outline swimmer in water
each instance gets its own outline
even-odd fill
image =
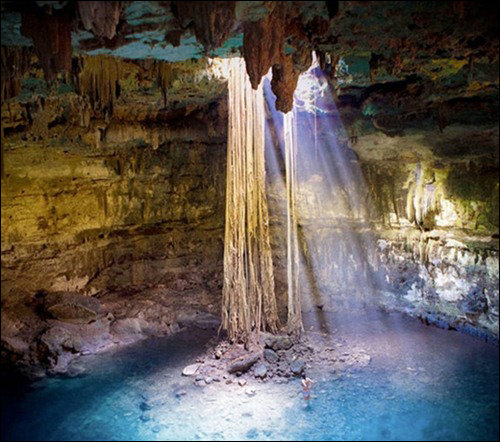
[[[311,399],[311,389],[314,382],[303,373],[301,382],[303,390],[303,396],[306,401]]]

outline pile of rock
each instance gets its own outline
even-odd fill
[[[305,333],[298,341],[285,334],[272,335],[264,333],[260,337],[259,344],[246,349],[242,345],[230,344],[226,341],[219,341],[213,340],[208,344],[206,353],[194,364],[185,367],[182,373],[185,376],[193,376],[195,385],[202,386],[209,385],[210,383],[223,381],[227,384],[235,384],[245,388],[250,383],[271,381],[278,383],[288,382],[292,379],[300,376],[306,371],[319,369],[324,372],[336,373],[365,367],[370,363],[371,357],[362,350],[352,349],[348,351],[325,340],[323,334],[320,338],[313,333]]]

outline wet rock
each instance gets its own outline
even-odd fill
[[[297,361],[293,361],[290,365],[290,369],[292,373],[296,376],[300,376],[304,371],[306,366],[304,361],[302,360],[295,360]]]
[[[191,312],[187,313],[180,313],[177,317],[177,321],[180,327],[184,327],[195,326],[199,328],[208,330],[211,329],[217,329],[220,324],[220,319],[217,317],[211,314],[203,312],[196,312],[192,313]]]
[[[244,373],[250,369],[260,358],[260,353],[250,353],[234,360],[230,364],[228,368],[228,373]]]
[[[184,376],[191,376],[195,375],[202,364],[196,363],[197,364],[192,364],[187,366],[183,369],[182,374]]]
[[[143,411],[147,411],[152,409],[153,408],[148,402],[144,401],[142,401],[139,406],[140,410]]]
[[[156,425],[152,428],[152,432],[157,434],[158,433],[162,431],[162,430],[166,428],[164,425]]]
[[[273,364],[277,362],[279,358],[275,351],[271,349],[264,349],[263,355],[264,355],[265,360],[271,364]]]
[[[84,367],[77,364],[70,364],[67,371],[66,376],[73,378],[84,376],[86,374],[86,370]]]
[[[288,374],[289,368],[288,362],[282,361],[278,363],[277,368],[277,372],[280,374],[284,374],[282,375]]]
[[[140,420],[144,422],[147,422],[151,420],[151,416],[149,414],[145,413],[144,413],[140,416]]]
[[[265,364],[261,363],[257,365],[254,370],[254,376],[257,378],[261,378],[261,379],[265,378],[268,371],[267,367]]]
[[[363,367],[365,367],[369,365],[371,361],[371,356],[365,353],[362,353],[358,354],[356,363],[360,366]]]
[[[176,398],[180,398],[186,395],[187,394],[186,390],[182,389],[178,389],[180,390],[176,390],[175,393],[174,392]]]
[[[256,428],[252,428],[247,432],[246,437],[249,439],[257,439],[259,434],[258,430]]]
[[[65,373],[72,358],[72,353],[77,353],[81,347],[81,343],[78,336],[74,336],[67,330],[64,327],[56,326],[50,328],[43,333],[37,342],[32,345],[33,350],[33,357],[50,370],[55,373]]]

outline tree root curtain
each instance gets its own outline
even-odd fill
[[[222,327],[227,330],[230,340],[248,342],[253,334],[263,330],[274,332],[278,330],[279,325],[274,287],[274,278],[269,233],[269,219],[265,185],[265,125],[263,88],[262,83],[254,91],[247,76],[244,59],[234,57],[229,63],[228,103],[229,113],[227,160],[226,215],[224,257],[224,277],[222,311]]]
[[[299,284],[299,257],[298,228],[296,202],[297,189],[296,166],[297,140],[297,130],[295,109],[285,114],[284,119],[285,161],[286,176],[287,226],[287,273],[288,295],[288,331],[294,333],[299,333],[303,330]]]

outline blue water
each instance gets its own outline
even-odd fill
[[[301,397],[298,379],[282,386],[271,383],[256,384],[256,395],[249,397],[241,386],[215,383],[203,388],[194,386],[191,379],[180,376],[180,369],[197,358],[209,336],[206,331],[191,331],[166,339],[153,339],[104,355],[88,357],[78,363],[87,370],[85,375],[74,378],[51,378],[27,385],[4,378],[2,382],[2,440],[371,440],[498,440],[499,386],[498,347],[459,333],[441,330],[395,315],[373,314],[349,319],[345,314],[328,317],[336,341],[345,348],[361,348],[373,357],[368,367],[346,374],[335,373],[329,366],[309,373],[317,381],[313,388],[314,398],[307,404]]]

